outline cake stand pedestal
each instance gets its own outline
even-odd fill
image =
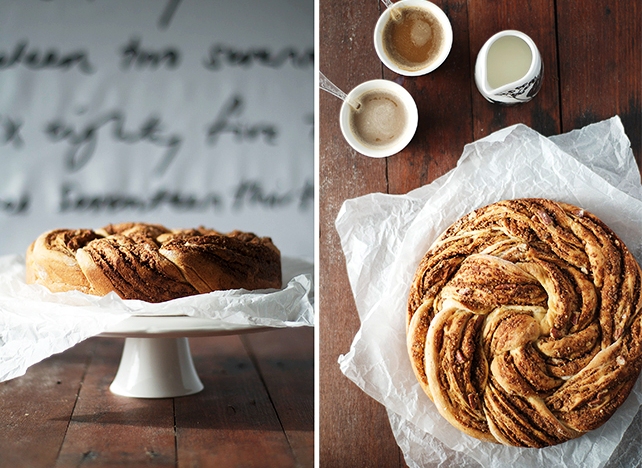
[[[114,380],[110,386],[110,392],[123,396],[138,398],[167,398],[185,396],[200,392],[204,387],[197,374],[190,352],[188,338],[202,336],[215,336],[265,331],[270,327],[227,323],[210,319],[203,319],[185,316],[133,316],[105,331],[100,336],[125,338],[125,343],[119,367]]]

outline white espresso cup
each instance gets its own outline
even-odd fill
[[[505,30],[497,33],[488,39],[478,54],[475,67],[475,82],[480,93],[490,102],[508,105],[530,101],[539,91],[542,85],[543,65],[540,54],[534,42],[528,35],[516,30]]]
[[[453,32],[451,23],[443,10],[433,3],[427,0],[400,0],[384,11],[377,21],[374,32],[374,44],[377,54],[384,65],[396,73],[407,76],[418,76],[432,72],[444,62],[451,50],[453,41]]]
[[[410,93],[401,86],[389,80],[376,79],[362,83],[351,90],[342,104],[340,112],[340,127],[345,138],[352,148],[365,156],[380,158],[390,156],[399,152],[408,145],[416,131],[418,123],[418,112],[416,104]]]

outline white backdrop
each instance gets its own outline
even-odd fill
[[[205,226],[224,231],[240,229],[271,237],[284,254],[313,258],[314,239],[313,222],[313,79],[314,5],[312,0],[1,0],[0,5],[0,254],[20,253],[44,230],[66,227],[96,228],[108,223],[139,220],[179,227]]]

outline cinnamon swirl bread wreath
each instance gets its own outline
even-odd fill
[[[416,377],[441,414],[454,426],[476,438],[514,446],[545,447],[572,439],[603,424],[626,399],[639,374],[642,361],[641,275],[639,266],[622,241],[597,217],[578,207],[545,199],[520,199],[499,202],[479,209],[463,217],[446,230],[430,248],[421,261],[410,289],[407,314],[407,345]]]
[[[281,254],[269,238],[239,231],[224,234],[206,228],[172,230],[160,225],[140,223],[123,223],[107,226],[99,230],[81,229],[60,229],[42,233],[28,248],[26,256],[26,282],[42,284],[54,292],[76,290],[95,295],[104,295],[114,290],[122,299],[137,299],[149,302],[161,302],[181,297],[219,290],[244,288],[250,290],[281,287]]]

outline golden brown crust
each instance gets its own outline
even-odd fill
[[[101,236],[88,229],[64,230],[60,229],[47,232],[38,237],[29,247],[26,254],[26,279],[28,283],[37,283],[49,285],[51,290],[60,291],[79,290],[86,293],[90,293],[91,287],[75,260],[75,253],[80,247]]]
[[[544,199],[519,199],[499,202],[479,209],[458,220],[439,237],[420,262],[410,289],[407,312],[407,345],[413,369],[422,387],[444,417],[463,432],[478,438],[515,446],[542,447],[557,444],[576,437],[603,424],[627,397],[639,374],[642,363],[642,296],[640,267],[621,240],[597,217],[575,206]]]
[[[43,284],[54,292],[76,290],[95,295],[104,295],[112,291],[125,299],[137,299],[149,302],[161,302],[181,297],[224,289],[252,289],[281,288],[281,266],[280,253],[269,238],[260,238],[254,234],[235,231],[226,235],[207,228],[171,230],[159,225],[140,223],[121,223],[95,230],[56,230],[43,233],[28,248],[26,258],[26,282]]]
[[[190,237],[177,237],[164,243],[159,252],[174,263],[183,273],[186,279],[201,292],[209,290],[246,288],[246,285],[253,285],[253,289],[277,288],[281,286],[280,254],[270,241],[245,233],[234,232],[227,236],[213,235]]]

